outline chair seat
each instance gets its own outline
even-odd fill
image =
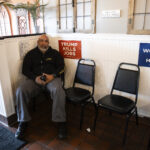
[[[80,88],[75,87],[73,88],[74,87],[66,89],[66,95],[67,99],[73,102],[74,102],[78,103],[79,101],[79,103],[86,100],[91,97],[90,91]]]
[[[131,99],[121,96],[117,95],[106,95],[106,96],[99,100],[98,99],[98,104],[102,107],[108,109],[122,114],[126,114],[130,112],[135,106],[134,100],[133,102]]]

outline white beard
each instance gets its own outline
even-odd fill
[[[47,51],[49,47],[45,48],[42,48],[38,46],[39,50],[44,53],[45,52]]]

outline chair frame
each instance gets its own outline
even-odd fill
[[[114,88],[116,80],[118,75],[119,69],[121,69],[122,64],[123,65],[134,66],[138,69],[137,70],[136,72],[138,73],[137,82],[136,93],[134,94],[135,96],[135,102],[134,102],[135,104],[133,108],[127,113],[125,114],[120,114],[122,115],[126,115],[126,121],[124,134],[123,139],[123,145],[125,144],[126,140],[127,133],[128,127],[128,123],[132,115],[135,113],[136,123],[138,126],[138,114],[136,105],[137,103],[138,95],[139,81],[140,73],[140,69],[138,65],[129,63],[120,63],[117,70],[115,78],[113,84],[110,94],[111,95],[113,94],[113,90],[115,90],[115,88]],[[102,108],[104,107],[97,104],[96,105],[95,116],[93,128],[95,132],[97,117],[98,119],[98,110],[100,106]],[[112,110],[106,109],[110,111],[109,112],[111,115],[113,111],[114,112],[115,112],[119,114],[121,113]],[[133,71],[135,70],[127,69],[123,69],[125,70],[129,70]],[[133,94],[134,93],[126,92],[127,93]],[[117,90],[120,91],[122,90]],[[123,90],[122,92],[124,92]],[[105,109],[107,108],[104,108]]]
[[[94,97],[95,86],[94,88],[95,84],[95,70],[96,66],[95,61],[90,59],[86,59],[82,58],[83,59],[79,59],[75,75],[72,88],[75,88],[75,86],[77,83],[88,86],[92,87],[92,91],[90,96],[89,99],[85,100],[84,99],[82,103],[82,101],[80,102],[81,106],[81,110],[80,125],[80,131],[82,128],[82,126],[84,118],[84,109],[86,105],[87,104],[91,102],[94,103],[94,107],[95,105],[95,101],[93,95]],[[76,79],[78,68],[80,64],[86,65],[93,66],[93,84],[91,85],[84,84],[82,83],[76,82]],[[93,65],[81,63],[81,61],[83,61],[92,62],[93,64]],[[78,104],[75,102],[73,102],[73,104]],[[68,101],[70,101],[69,98]],[[89,100],[91,101],[88,101]]]

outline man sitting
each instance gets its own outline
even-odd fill
[[[17,114],[19,125],[15,135],[16,138],[21,139],[24,137],[24,133],[27,127],[27,123],[31,120],[31,117],[28,110],[28,105],[31,98],[37,96],[39,92],[43,89],[45,89],[49,92],[51,97],[53,101],[52,110],[52,121],[57,122],[58,124],[58,135],[59,139],[66,138],[66,122],[65,101],[65,93],[62,87],[61,79],[59,77],[62,72],[63,74],[64,66],[64,60],[61,56],[59,52],[53,49],[49,46],[49,41],[48,37],[44,34],[43,33],[38,40],[37,44],[38,46],[32,50],[27,53],[24,59],[23,63],[22,72],[28,79],[21,83],[19,87],[17,88],[16,92],[16,96]]]

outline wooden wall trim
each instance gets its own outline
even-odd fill
[[[29,34],[20,35],[6,36],[0,37],[0,41],[1,40],[8,38],[12,38],[23,37],[33,36],[36,36],[44,34],[47,34],[43,32],[43,33]]]
[[[128,20],[127,33],[129,34],[144,35],[149,35],[150,34],[150,30],[141,29],[139,30],[134,29],[134,16],[135,4],[136,0],[129,0],[128,16]]]
[[[8,7],[5,5],[4,6],[5,8],[9,17],[10,27],[11,31],[11,35],[13,35],[13,30],[12,23],[12,19],[11,14]]]

